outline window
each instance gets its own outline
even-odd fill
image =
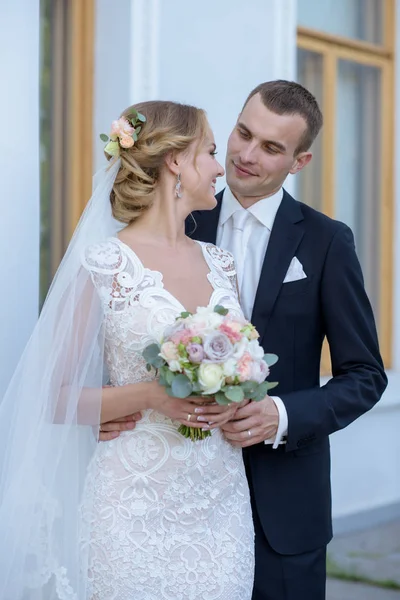
[[[298,32],[298,81],[315,94],[324,114],[324,128],[314,146],[314,161],[299,175],[297,194],[299,199],[335,218],[345,222],[351,227],[355,236],[357,251],[363,270],[367,292],[373,306],[378,328],[382,353],[386,367],[390,367],[391,357],[392,299],[392,231],[393,209],[393,143],[392,134],[394,122],[393,93],[393,40],[394,2],[390,0],[322,0],[316,12],[313,0],[298,0],[299,27]],[[325,356],[323,370],[328,370]]]
[[[41,180],[41,236],[40,259],[40,307],[43,304],[48,288],[67,246],[72,233],[91,191],[92,165],[92,118],[93,70],[92,66],[94,42],[94,0],[41,0],[41,53],[40,120],[41,153],[40,158]]]

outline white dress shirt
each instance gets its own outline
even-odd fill
[[[241,305],[246,319],[251,320],[255,299],[265,255],[274,221],[283,196],[282,188],[273,195],[258,201],[247,209],[243,208],[231,191],[229,187],[225,187],[217,232],[217,245],[233,253],[238,277]],[[279,425],[275,440],[264,440],[268,444],[272,444],[275,449],[282,442],[282,438],[287,434],[288,422],[287,410],[279,397],[272,396],[279,413]],[[234,221],[240,223],[239,227],[241,231],[234,229]],[[240,213],[233,218],[234,213]]]

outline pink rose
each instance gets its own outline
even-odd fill
[[[228,337],[232,343],[239,342],[242,337],[241,331],[242,325],[237,322],[226,320],[220,325],[219,330],[223,333],[228,336]]]
[[[191,340],[194,337],[193,332],[191,329],[183,329],[172,335],[170,339],[173,342],[177,345],[182,344],[187,345]]]
[[[239,380],[242,382],[246,381],[251,380],[252,368],[253,360],[249,352],[245,352],[241,358],[238,362],[237,366],[237,370],[239,374]]]
[[[133,126],[129,123],[127,119],[123,117],[112,122],[111,135],[116,135],[119,137],[127,137],[132,136],[135,130]]]
[[[121,147],[126,148],[124,149],[131,148],[134,144],[134,139],[130,136],[122,136],[120,139],[120,143]]]
[[[168,341],[161,345],[161,350],[160,354],[163,359],[167,362],[175,361],[179,360],[179,357],[178,350],[175,344],[171,341]]]

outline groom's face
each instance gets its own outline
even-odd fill
[[[270,111],[263,103],[259,94],[250,99],[239,116],[235,127],[229,138],[228,143],[226,163],[226,176],[227,182],[233,193],[240,199],[248,199],[247,204],[270,195],[280,188],[289,173],[296,173],[308,163],[312,156],[310,152],[297,153],[297,149],[306,129],[306,122],[300,114],[291,114],[279,115]]]

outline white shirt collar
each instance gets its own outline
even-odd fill
[[[260,223],[271,231],[275,218],[283,197],[283,188],[280,188],[276,193],[268,197],[255,202],[252,206],[247,209]],[[228,186],[224,190],[219,223],[220,225],[224,225],[232,215],[235,212],[239,210],[245,210],[237,200]]]

